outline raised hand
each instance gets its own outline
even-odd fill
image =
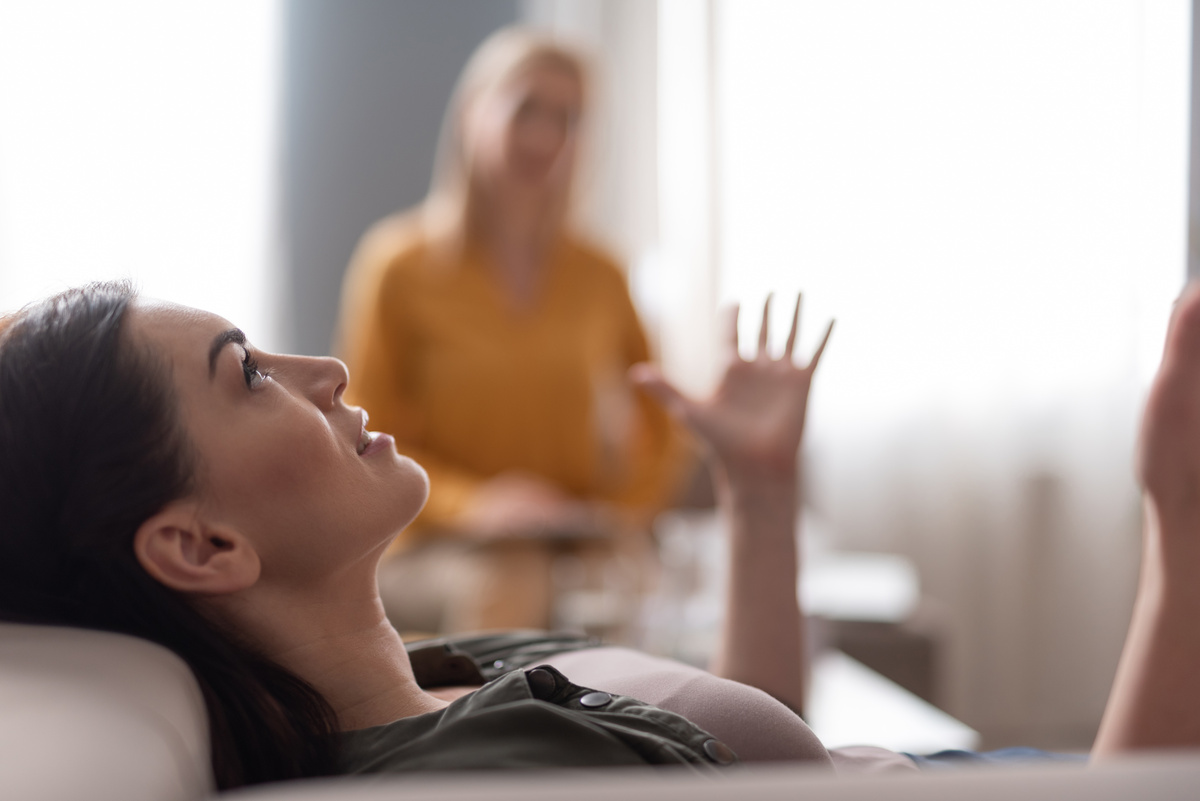
[[[798,368],[792,360],[799,324],[800,298],[796,302],[792,324],[782,358],[772,359],[767,352],[770,297],[763,310],[756,355],[748,361],[739,355],[736,311],[729,316],[725,341],[725,367],[717,388],[707,401],[689,400],[649,365],[638,365],[630,377],[662,402],[698,436],[716,461],[713,473],[718,502],[727,521],[730,540],[726,611],[720,644],[711,668],[718,675],[760,688],[796,710],[802,710],[807,672],[804,649],[804,622],[797,600],[796,522],[800,501],[796,470],[812,377],[832,332],[832,322],[808,365]]]
[[[1200,526],[1200,420],[1200,285],[1193,284],[1185,290],[1176,305],[1169,327],[1161,365],[1151,387],[1144,413],[1139,444],[1138,477],[1157,514],[1175,518],[1191,516],[1181,528],[1194,529]],[[1193,534],[1189,539],[1200,539]]]
[[[1129,631],[1108,703],[1092,753],[1095,760],[1144,749],[1200,749],[1200,697],[1195,680],[1200,663],[1200,582],[1196,581],[1200,568],[1200,284],[1193,283],[1181,294],[1170,323],[1161,365],[1153,382],[1145,406],[1139,446],[1138,475],[1144,491],[1144,530],[1139,586]]]
[[[631,380],[655,397],[696,434],[725,468],[756,472],[785,472],[793,470],[804,427],[807,404],[813,374],[828,342],[833,326],[832,320],[807,366],[798,367],[792,359],[798,332],[801,298],[797,297],[790,330],[783,355],[775,360],[767,352],[771,296],[767,297],[762,316],[756,354],[750,361],[740,357],[738,345],[737,307],[728,316],[725,343],[725,367],[718,386],[710,399],[699,401],[688,398],[667,381],[656,368],[647,364],[637,365],[630,371]]]

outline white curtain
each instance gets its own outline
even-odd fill
[[[807,458],[811,503],[842,547],[900,551],[917,561],[927,597],[940,605],[949,635],[944,685],[948,707],[996,743],[1018,740],[1052,746],[1086,745],[1099,718],[1128,618],[1137,558],[1138,512],[1131,462],[1139,407],[1185,267],[1190,16],[1187,0],[720,0],[664,0],[659,4],[661,271],[674,305],[664,304],[664,356],[681,382],[703,387],[712,347],[696,333],[719,300],[741,300],[752,309],[742,320],[752,325],[766,291],[775,291],[782,313],[797,290],[805,290],[805,341],[810,345],[828,317],[838,321],[813,397]],[[789,315],[777,313],[778,344]]]
[[[9,311],[58,289],[96,279],[132,276],[146,293],[219,312],[241,326],[260,344],[270,347],[276,336],[270,299],[277,94],[278,7],[274,0],[163,3],[152,0],[0,3],[0,279],[0,311]]]

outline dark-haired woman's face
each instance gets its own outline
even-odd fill
[[[262,561],[263,572],[285,580],[312,581],[380,551],[384,545],[416,516],[428,494],[428,481],[421,466],[397,453],[388,435],[367,433],[363,411],[341,401],[349,377],[344,365],[336,359],[280,355],[256,351],[231,324],[215,315],[175,305],[138,300],[127,317],[131,337],[149,344],[169,361],[180,404],[182,424],[199,458],[198,485],[202,509],[217,523],[235,528],[252,541]]]

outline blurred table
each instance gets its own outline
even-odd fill
[[[817,655],[810,701],[827,720],[841,720],[855,732],[874,715],[853,702],[855,686],[877,700],[889,695],[898,700],[881,708],[880,716],[911,710],[916,721],[954,721],[938,748],[973,742],[976,734],[935,708],[940,699],[939,667],[947,633],[929,600],[922,598],[918,573],[912,561],[900,554],[840,551],[828,546],[832,539],[817,520],[805,517],[800,528],[804,533],[798,594],[809,621],[810,651]],[[683,510],[662,516],[656,526],[663,572],[657,597],[647,604],[643,618],[644,648],[704,667],[717,645],[724,608],[727,544],[720,519],[710,510]],[[834,657],[821,656],[828,648],[840,652]],[[844,703],[845,714],[827,711]],[[918,722],[915,730],[937,729]]]
[[[981,738],[977,731],[839,651],[830,649],[818,655],[813,665],[805,719],[824,744],[830,748],[852,745],[876,745],[898,751],[929,753],[945,749],[976,749]]]

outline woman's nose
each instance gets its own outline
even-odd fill
[[[543,114],[540,118],[531,123],[527,138],[527,144],[530,150],[546,158],[551,159],[558,156],[567,141],[566,124],[556,116],[551,114]]]
[[[340,359],[329,357],[306,357],[310,368],[310,399],[322,410],[332,409],[340,400],[348,384],[349,378],[348,368]]]

